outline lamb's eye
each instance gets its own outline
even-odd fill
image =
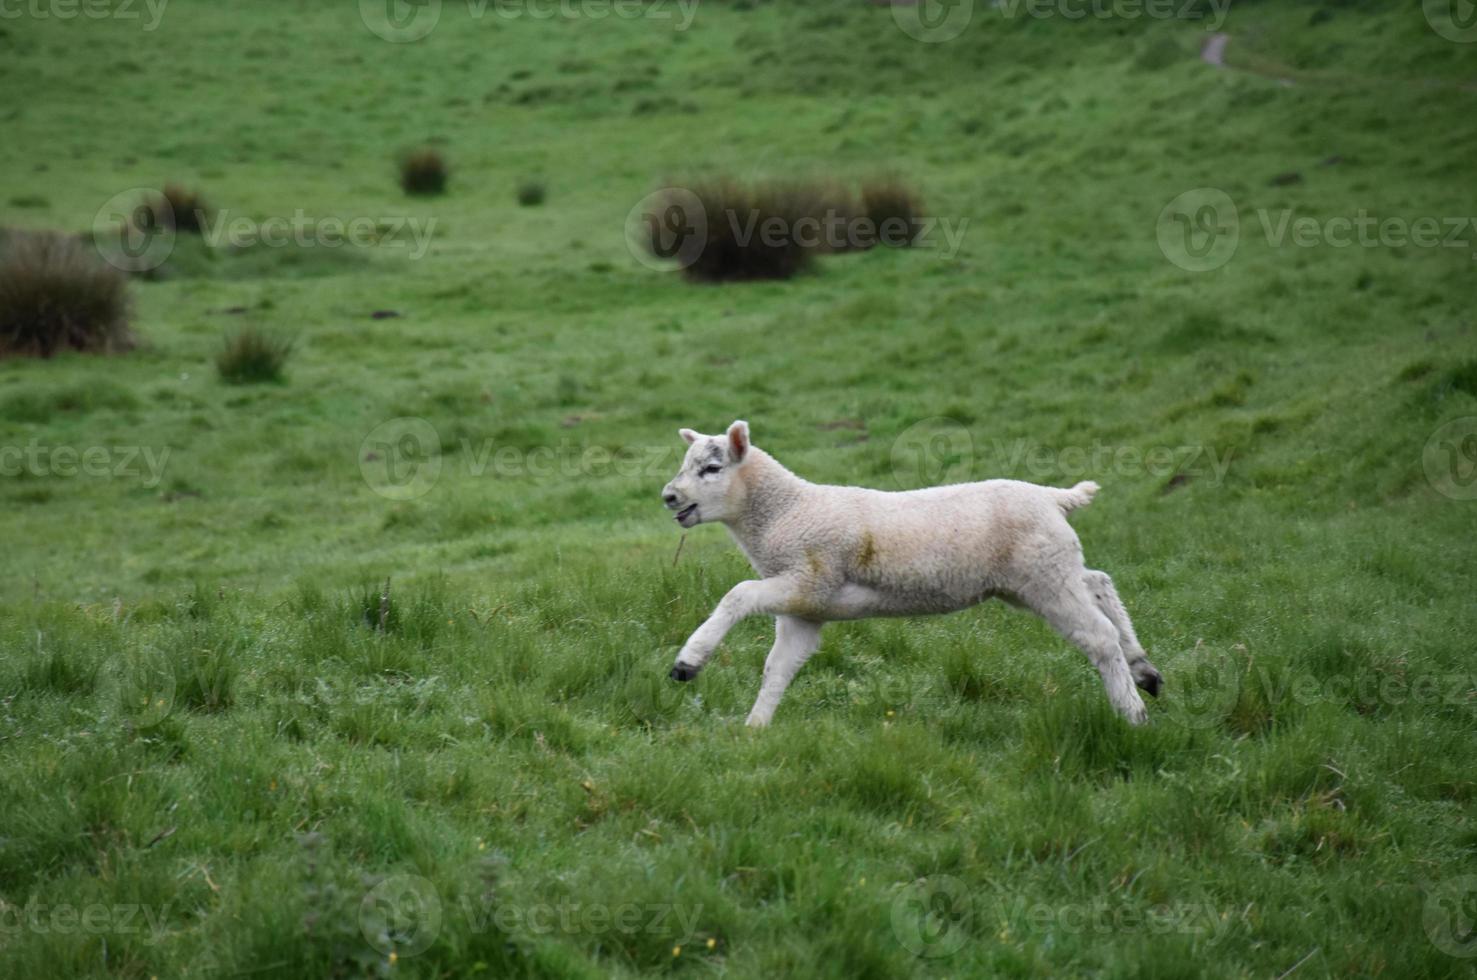
[[[710,464],[703,467],[701,471],[702,475],[711,475],[720,472],[722,468],[721,465],[714,464]]]

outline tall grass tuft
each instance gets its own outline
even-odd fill
[[[400,159],[400,182],[405,194],[416,196],[435,196],[445,193],[449,172],[448,165],[442,154],[433,148],[425,147],[408,152]]]
[[[216,358],[216,365],[222,381],[234,384],[277,382],[284,380],[284,366],[295,345],[294,338],[274,334],[248,325],[226,335],[221,349]]]
[[[135,341],[128,324],[130,307],[125,274],[103,262],[96,252],[80,239],[51,232],[11,234],[0,247],[0,356],[17,355],[48,357],[66,348],[82,351],[115,352],[133,348]]]
[[[545,183],[539,180],[528,180],[519,185],[516,196],[519,204],[526,207],[537,206],[543,204],[547,195],[547,189]]]
[[[31,692],[52,692],[67,695],[89,694],[93,691],[97,683],[99,665],[96,659],[74,650],[69,651],[48,649],[34,652],[22,660],[20,691]]]
[[[876,233],[878,243],[894,247],[906,247],[912,245],[921,230],[920,221],[923,208],[921,197],[899,178],[891,177],[864,182],[861,189],[862,212]]]
[[[173,662],[176,678],[175,702],[182,707],[205,712],[222,712],[235,704],[241,650],[237,645],[225,643],[210,645],[195,645],[176,651]]]
[[[201,234],[208,220],[210,209],[204,197],[197,191],[175,183],[167,183],[160,193],[149,197],[135,216],[148,229],[170,230],[183,233]]]
[[[788,279],[808,268],[815,253],[824,249],[824,235],[810,236],[801,219],[821,220],[829,206],[826,185],[796,181],[774,181],[747,186],[729,178],[719,178],[694,185],[687,193],[674,192],[658,207],[657,218],[648,227],[648,249],[659,257],[676,257],[684,264],[683,273],[693,281],[712,282]]]
[[[361,583],[359,587],[350,593],[348,602],[355,619],[364,625],[382,634],[400,630],[400,602],[392,596],[390,580],[386,579],[383,585],[375,583]]]

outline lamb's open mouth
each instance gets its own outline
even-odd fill
[[[675,520],[683,527],[690,527],[697,523],[696,516],[697,508],[697,504],[692,504],[678,512],[675,516]]]

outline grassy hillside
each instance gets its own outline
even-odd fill
[[[1472,496],[1462,438],[1477,435],[1477,204],[1471,191],[1477,46],[1444,40],[1413,3],[1236,4],[1223,71],[1198,60],[1208,21],[1012,16],[982,2],[952,41],[915,41],[905,12],[861,3],[704,3],[694,17],[538,17],[448,2],[422,41],[385,42],[349,3],[175,1],[160,18],[27,16],[0,21],[0,82],[17,94],[2,112],[0,228],[85,231],[109,203],[178,180],[232,218],[366,221],[387,238],[375,247],[206,247],[183,236],[156,275],[133,282],[138,351],[0,362],[0,972],[16,976],[606,976],[661,971],[742,976],[1053,975],[1189,976],[1466,975],[1462,904],[1477,900]],[[1075,519],[1091,565],[1111,572],[1168,687],[1145,730],[1120,725],[1085,659],[1039,622],[997,604],[948,618],[833,625],[764,734],[741,728],[773,630],[745,622],[693,686],[665,679],[675,648],[747,568],[718,528],[679,534],[657,498],[680,458],[679,425],[714,431],[742,416],[760,444],[807,478],[888,487],[997,476],[1105,487]],[[960,239],[949,246],[831,256],[789,282],[699,287],[638,261],[625,240],[628,215],[649,192],[720,171],[743,178],[904,176]],[[246,325],[297,337],[282,385],[226,385],[212,363],[225,334]],[[446,197],[406,198],[395,183],[396,154],[429,143],[453,164]],[[1223,200],[1208,255],[1178,235]],[[1423,218],[1453,244],[1409,244]],[[536,179],[548,199],[520,207],[517,188]],[[1341,247],[1340,220],[1376,230]],[[430,229],[423,251],[398,224]]]

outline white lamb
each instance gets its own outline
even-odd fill
[[[826,621],[953,612],[996,597],[1033,610],[1088,655],[1101,674],[1110,703],[1132,724],[1143,724],[1148,716],[1135,685],[1156,696],[1163,681],[1141,646],[1108,574],[1085,568],[1080,543],[1065,514],[1090,502],[1099,486],[1085,481],[1067,490],[1008,480],[992,480],[902,492],[813,484],[797,476],[750,442],[747,422],[735,421],[724,436],[705,436],[687,428],[679,431],[689,447],[677,476],[663,489],[663,500],[683,528],[714,521],[723,523],[761,578],[736,584],[680,650],[670,676],[680,682],[694,679],[732,626],[750,614],[774,615],[777,635],[766,661],[760,692],[746,723],[767,726],[794,675],[817,648]]]

